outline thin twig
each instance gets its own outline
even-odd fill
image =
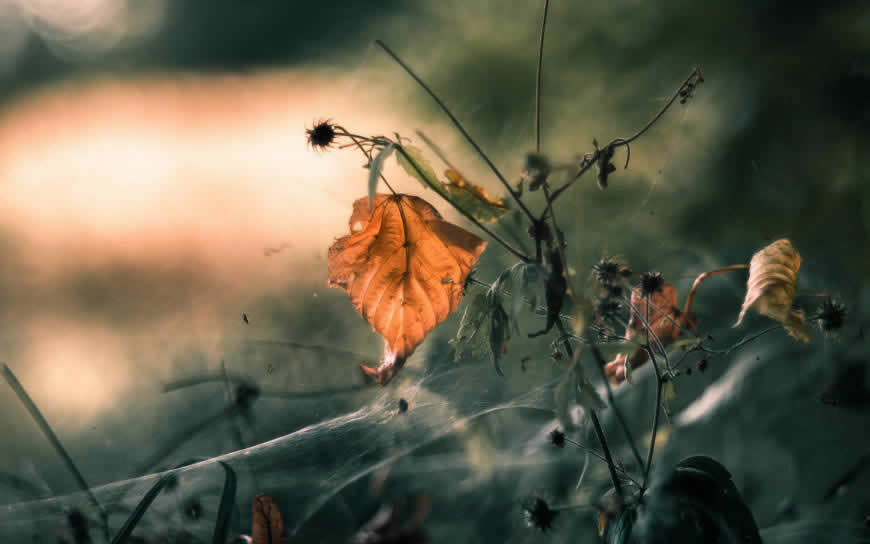
[[[545,0],[544,9],[541,25],[540,41],[538,54],[538,58],[536,80],[536,92],[535,96],[536,110],[536,127],[535,131],[536,137],[536,152],[540,153],[541,149],[541,105],[543,62],[544,42],[549,4],[549,0]]]
[[[644,347],[648,354],[656,375],[656,397],[652,427],[651,436],[651,441],[649,446],[646,465],[645,464],[643,483],[641,489],[641,493],[646,490],[653,457],[659,421],[659,416],[661,409],[661,397],[663,385],[662,375],[658,366],[655,356],[654,350],[650,348],[650,344],[649,340],[650,334],[655,335],[649,324],[649,311],[650,305],[646,304],[646,321],[645,321],[647,333],[646,345]],[[650,296],[646,295],[647,302],[649,302]]]
[[[591,349],[603,381],[605,385],[607,397],[614,414],[627,441],[640,470],[644,470],[645,465],[641,456],[629,427],[616,403],[612,388],[604,370],[605,362],[597,346],[593,345]]]
[[[629,138],[621,138],[617,139],[620,143],[615,145],[627,145],[629,144],[641,136],[655,124],[668,110],[680,95],[680,92],[689,84],[691,80],[701,75],[699,68],[695,68],[687,77],[664,106],[662,108],[645,126]]]
[[[534,216],[508,182],[497,168],[469,134],[458,120],[440,99],[416,74],[412,69],[408,66],[389,48],[381,40],[375,40],[375,43],[379,46],[420,85],[450,119],[457,129],[487,164],[492,171],[501,182],[512,197],[524,212],[531,222],[535,222]]]
[[[647,132],[669,109],[689,83],[696,78],[702,81],[700,70],[696,67],[683,82],[658,113],[642,128],[629,138],[617,138],[613,140],[601,149],[597,149],[592,153],[587,153],[578,171],[573,178],[554,191],[552,196],[553,200],[557,199],[560,195],[595,164],[596,164],[603,150],[614,147],[630,146],[629,144]]]
[[[589,410],[589,414],[597,438],[601,445],[610,474],[612,483],[621,503],[624,499],[624,495],[616,472],[616,466],[614,462],[603,430],[598,417],[594,410]],[[565,340],[563,344],[570,359],[574,360],[574,351],[569,341]],[[566,334],[565,327],[561,320],[557,319],[556,324],[560,332],[564,337]]]

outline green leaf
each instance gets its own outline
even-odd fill
[[[439,179],[431,164],[425,157],[420,149],[414,146],[408,145],[399,146],[396,158],[398,165],[409,175],[416,179],[426,188],[430,188],[444,195],[443,184]]]
[[[372,207],[374,202],[377,191],[377,186],[384,161],[392,153],[395,148],[395,144],[391,143],[382,149],[369,166],[369,173],[368,190],[369,202]]]

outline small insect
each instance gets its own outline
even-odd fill
[[[399,413],[406,413],[409,407],[408,401],[403,398],[400,398],[398,402],[398,409]]]
[[[521,370],[522,372],[526,372],[527,368],[527,363],[531,360],[531,356],[526,356],[521,359]]]
[[[243,321],[245,324],[249,324],[249,320],[247,314],[245,313],[243,313]]]

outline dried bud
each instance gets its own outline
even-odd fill
[[[837,333],[843,326],[846,315],[846,307],[838,301],[831,299],[827,299],[823,304],[818,313],[818,325],[825,334],[832,335]]]
[[[523,180],[528,182],[528,191],[534,191],[540,188],[546,181],[552,170],[549,160],[544,154],[538,153],[526,153],[525,162],[522,174]]]
[[[593,274],[597,281],[603,286],[611,286],[619,282],[622,279],[631,276],[631,270],[622,263],[613,258],[605,257],[592,267]]]
[[[336,135],[335,127],[330,120],[321,120],[316,123],[314,127],[310,129],[306,129],[307,140],[309,145],[317,151],[330,149],[334,142]]]
[[[552,445],[558,448],[564,448],[565,444],[565,433],[558,429],[553,429],[549,434],[549,439]]]
[[[642,296],[647,297],[651,296],[660,290],[665,284],[662,274],[658,272],[653,271],[640,274],[640,287]]]
[[[553,523],[558,514],[558,511],[551,509],[545,500],[540,498],[536,498],[523,506],[524,514],[528,526],[544,532],[552,528]]]

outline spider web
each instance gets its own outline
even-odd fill
[[[455,363],[445,360],[415,377],[399,379],[397,385],[377,390],[373,398],[350,412],[306,426],[290,434],[178,469],[178,488],[161,493],[151,506],[134,534],[149,538],[164,534],[176,524],[198,539],[209,542],[223,479],[220,461],[235,469],[239,479],[234,532],[250,533],[250,504],[255,493],[264,492],[276,497],[290,536],[324,532],[324,520],[336,517],[332,511],[339,507],[352,511],[343,515],[343,532],[351,535],[366,518],[366,511],[353,512],[342,493],[388,499],[391,495],[418,492],[432,496],[436,504],[457,492],[444,486],[444,476],[482,485],[487,479],[502,478],[514,471],[548,466],[553,460],[528,447],[530,437],[541,433],[542,421],[553,422],[553,374],[532,376],[538,382],[513,389],[485,363]],[[83,492],[0,507],[0,533],[21,541],[56,535],[63,530],[66,513],[75,508],[91,519],[91,538],[99,539],[96,512]],[[95,488],[92,493],[109,510],[111,533],[116,533],[129,513],[160,477],[160,472]],[[498,445],[492,457],[475,458],[475,451],[481,449],[467,429],[478,421],[509,419],[510,434],[497,436]],[[203,505],[203,517],[194,523],[178,516],[187,497],[197,497]],[[405,413],[398,410],[398,399],[405,399],[410,407]],[[517,492],[506,501],[516,503],[523,498]],[[386,482],[387,491],[375,489]]]

